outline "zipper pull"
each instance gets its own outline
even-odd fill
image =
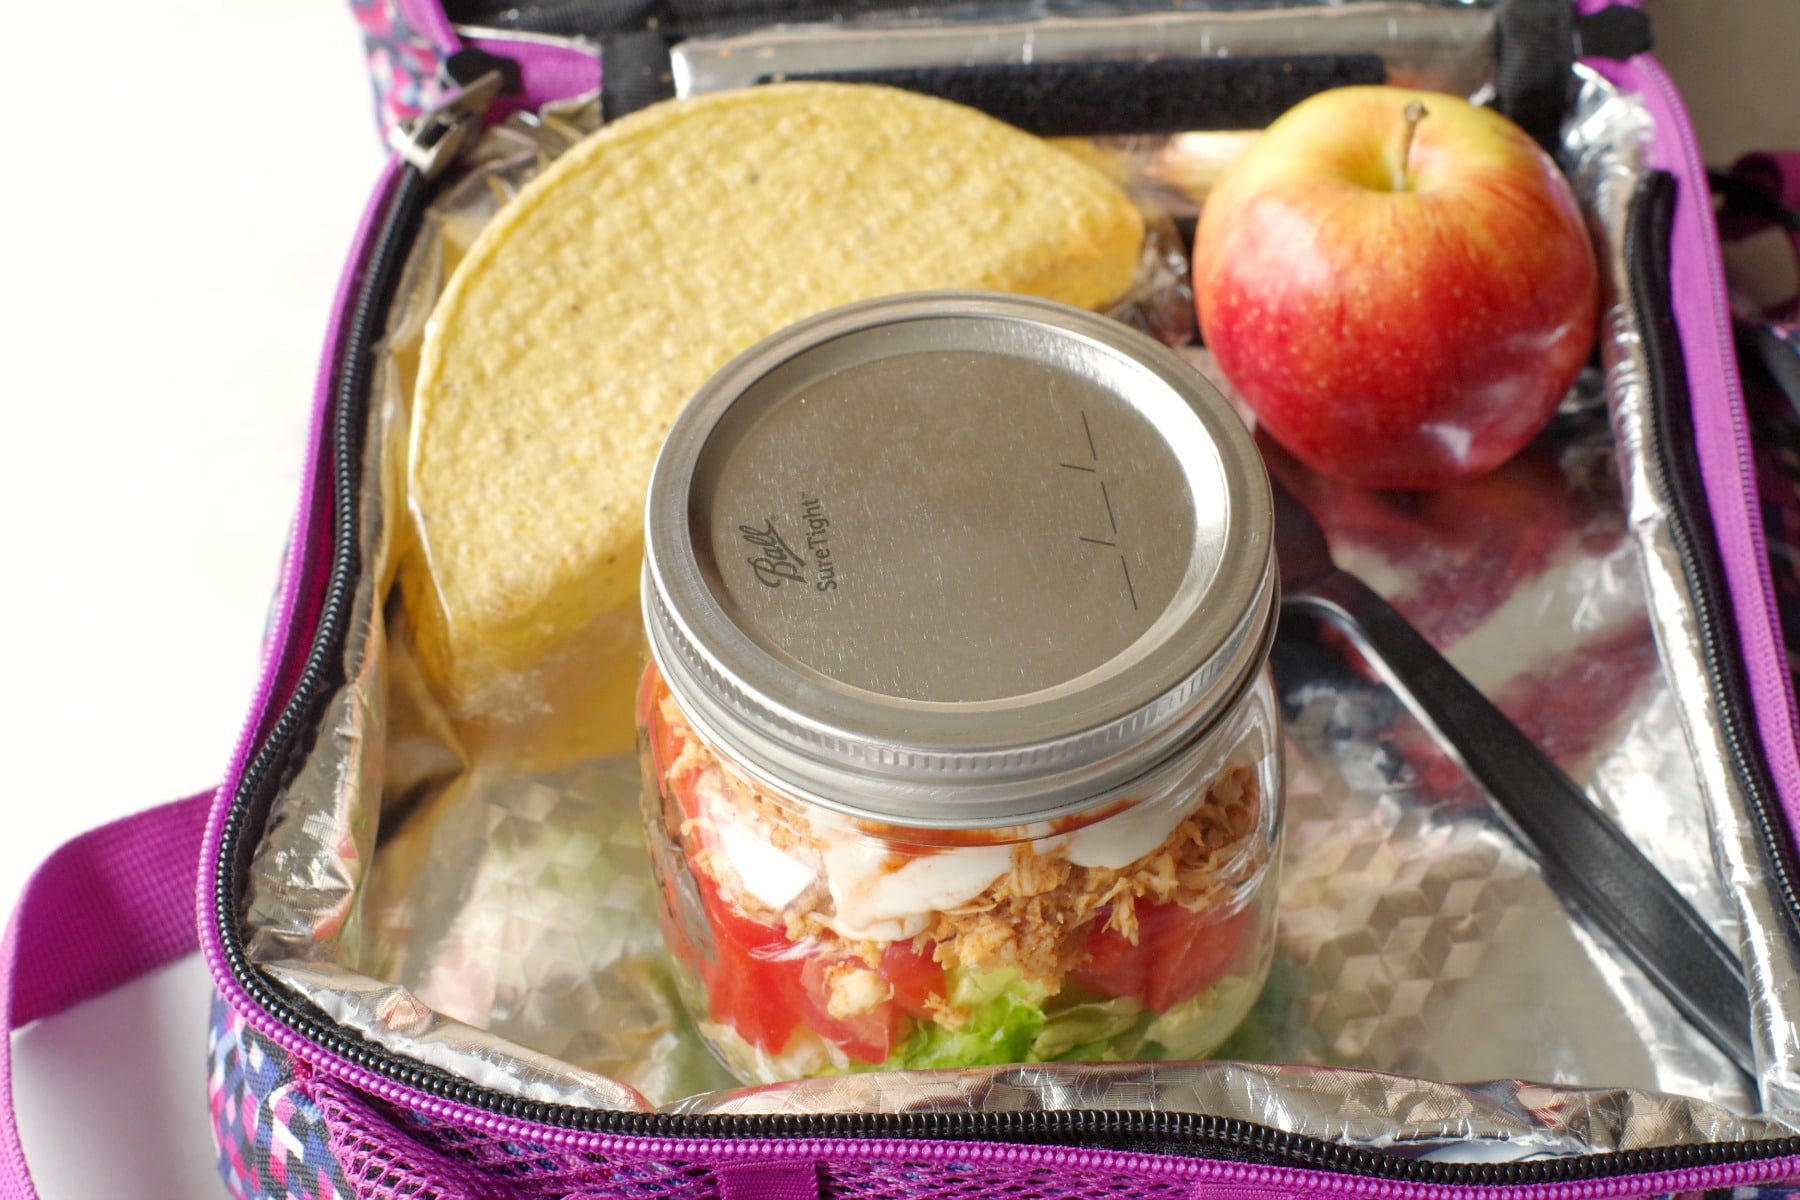
[[[453,162],[480,128],[481,118],[495,98],[503,91],[507,81],[504,71],[496,67],[485,71],[465,84],[451,96],[412,119],[395,126],[389,133],[388,144],[402,158],[428,180],[435,178]]]

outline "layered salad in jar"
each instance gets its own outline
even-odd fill
[[[1169,349],[1114,320],[1046,302],[973,291],[885,296],[821,314],[763,340],[714,376],[677,418],[658,458],[647,499],[643,601],[650,661],[637,700],[647,825],[677,977],[702,1036],[737,1076],[753,1084],[847,1071],[1207,1056],[1252,1007],[1270,963],[1281,800],[1278,718],[1267,666],[1276,602],[1269,481],[1253,442],[1222,396]]]
[[[752,779],[697,734],[653,664],[644,675],[638,704],[647,822],[663,899],[663,924],[686,1002],[706,1040],[735,1075],[754,1083],[870,1069],[917,1069],[1058,1060],[1095,1061],[1204,1057],[1219,1046],[1246,1015],[1260,991],[1271,960],[1280,793],[1271,696],[1264,680],[1235,714],[1144,780],[1079,817],[1013,829],[919,829],[853,819],[798,801]]]

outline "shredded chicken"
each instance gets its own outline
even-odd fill
[[[871,969],[847,964],[836,964],[827,968],[824,973],[827,995],[827,1012],[830,1017],[841,1020],[861,1015],[886,1002],[893,994],[892,988],[881,976]]]
[[[1247,766],[1233,766],[1215,780],[1199,808],[1177,825],[1157,848],[1123,868],[1076,867],[1065,859],[1039,856],[1029,843],[1015,847],[1014,868],[968,905],[939,914],[924,937],[939,962],[984,967],[1014,966],[1031,979],[1055,982],[1079,964],[1075,961],[1090,921],[1101,919],[1135,945],[1137,940],[1136,902],[1175,903],[1192,912],[1220,905],[1261,866],[1261,858],[1241,853],[1256,827],[1258,796],[1254,773]]]

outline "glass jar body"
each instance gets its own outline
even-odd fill
[[[1206,1057],[1223,1042],[1255,1003],[1271,961],[1283,805],[1277,710],[1267,670],[1258,670],[1234,702],[1182,748],[1130,785],[1068,817],[1002,829],[921,828],[852,817],[791,795],[696,733],[653,663],[645,672],[637,707],[645,818],[662,900],[662,920],[684,1000],[706,1040],[735,1075],[752,1084],[861,1069],[916,1069],[1057,1060],[1092,1061]]]

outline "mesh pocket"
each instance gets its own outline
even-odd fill
[[[311,1087],[328,1124],[330,1145],[357,1200],[755,1200],[1170,1200],[1195,1194],[1190,1162],[1127,1154],[1100,1155],[1058,1147],[999,1147],[971,1142],[966,1150],[939,1142],[906,1143],[805,1140],[762,1143],[760,1155],[739,1141],[650,1142],[644,1150],[614,1153],[562,1150],[387,1110],[321,1077]]]

